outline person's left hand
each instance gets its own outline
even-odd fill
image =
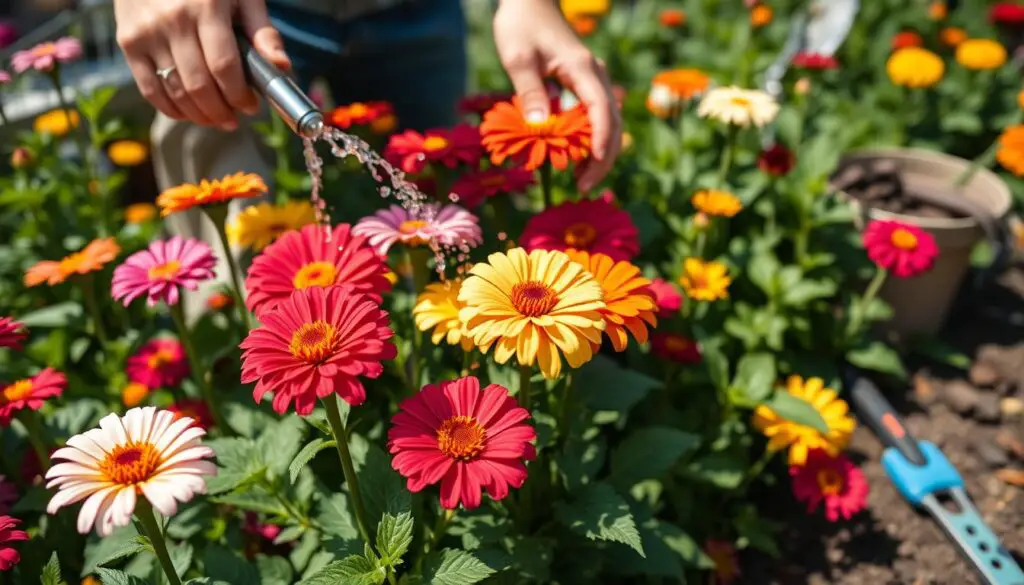
[[[499,55],[521,101],[525,116],[528,120],[543,121],[550,115],[550,101],[544,82],[544,76],[552,75],[572,91],[587,108],[592,126],[592,156],[579,171],[577,185],[584,192],[594,188],[609,172],[620,150],[622,126],[621,117],[604,64],[596,58],[574,33],[561,13],[556,0],[502,0],[494,18],[494,36]]]

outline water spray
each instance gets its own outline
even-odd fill
[[[290,77],[260,55],[243,34],[236,34],[248,83],[264,98],[295,133],[303,138],[314,139],[320,136],[324,128],[324,117],[316,105],[296,84]]]

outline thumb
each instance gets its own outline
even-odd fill
[[[284,49],[284,42],[279,32],[271,23],[266,6],[265,0],[239,0],[238,7],[239,20],[246,35],[250,40],[254,48],[265,58],[280,69],[287,71],[291,70],[292,65]]]
[[[524,118],[529,122],[537,123],[542,122],[549,117],[551,105],[549,96],[541,74],[540,62],[535,56],[521,59],[511,59],[506,65],[506,70],[518,96]]]

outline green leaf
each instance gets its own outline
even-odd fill
[[[748,462],[744,458],[726,451],[727,452],[714,452],[694,460],[687,466],[686,475],[695,479],[709,483],[723,489],[734,489],[739,486],[743,479],[748,466]]]
[[[847,360],[852,364],[862,368],[892,375],[902,379],[907,378],[907,373],[897,352],[887,345],[879,341],[873,341],[845,353]]]
[[[230,505],[244,510],[282,516],[288,516],[288,511],[280,501],[262,488],[257,486],[251,488],[211,498],[214,503]]]
[[[383,583],[386,577],[386,569],[375,562],[363,556],[353,555],[339,561],[331,562],[306,580],[302,581],[300,585],[379,585]]]
[[[277,556],[269,556],[261,554],[256,557],[256,562],[261,578],[261,585],[291,585],[294,580],[294,573],[290,564],[287,559]]]
[[[777,390],[770,400],[766,401],[765,405],[772,409],[778,416],[795,423],[813,428],[823,434],[827,434],[829,430],[826,422],[820,413],[815,409],[813,405],[805,400],[795,397],[784,390]]]
[[[207,444],[215,450],[220,468],[217,475],[207,479],[207,491],[210,495],[214,495],[230,491],[255,480],[265,472],[265,465],[254,441],[243,438],[227,438],[208,441]]]
[[[84,313],[82,306],[74,302],[70,301],[51,305],[21,316],[17,319],[28,328],[64,328],[81,319]]]
[[[293,485],[303,468],[322,450],[335,447],[337,442],[333,440],[327,440],[318,437],[307,443],[295,457],[289,467],[290,480]]]
[[[96,571],[103,585],[148,585],[144,579],[134,576],[124,572],[105,568],[98,568]]]
[[[787,305],[799,307],[816,299],[832,297],[836,292],[836,284],[829,280],[801,280],[794,286],[782,289],[782,302]]]
[[[306,527],[299,525],[292,525],[281,530],[273,542],[275,544],[282,544],[298,540],[306,532]]]
[[[571,530],[592,540],[603,540],[624,543],[644,557],[644,552],[634,519],[625,500],[615,490],[611,485],[604,483],[595,483],[584,488],[573,502],[568,504],[561,502],[556,504],[556,518]]]
[[[183,576],[189,569],[193,561],[194,551],[193,547],[188,542],[184,542],[170,550],[170,555],[175,571],[179,577]]]
[[[282,477],[289,472],[292,463],[302,446],[302,442],[307,428],[298,416],[290,416],[270,426],[263,431],[256,443],[256,448],[263,458],[274,477]]]
[[[762,290],[767,295],[771,298],[775,296],[775,278],[781,268],[778,261],[770,250],[760,250],[751,258],[747,268],[750,280]]]
[[[411,513],[404,512],[396,516],[389,514],[384,514],[377,530],[376,541],[377,551],[381,558],[381,562],[387,566],[396,567],[402,563],[402,558],[412,541],[414,524]]]
[[[143,536],[137,536],[137,537],[112,553],[108,555],[98,562],[96,566],[104,566],[133,556],[144,551],[153,551],[147,538]]]
[[[631,408],[641,400],[652,390],[663,387],[662,382],[649,377],[642,373],[622,368],[608,357],[602,355],[598,355],[577,371],[578,376],[576,387],[586,389],[585,395],[588,406],[594,411],[612,411],[624,417]]]
[[[738,389],[741,396],[751,403],[758,403],[770,394],[777,377],[777,370],[774,356],[766,353],[752,353],[743,356],[738,363],[736,375],[732,382],[732,387]]]
[[[115,530],[112,534],[102,539],[88,541],[85,548],[85,556],[82,574],[94,573],[100,561],[107,559],[137,539],[141,537],[133,524]]]
[[[611,458],[611,472],[609,480],[619,489],[626,490],[642,480],[659,478],[669,471],[681,457],[699,448],[700,436],[668,427],[647,427],[634,432],[621,443],[613,452]]]
[[[453,549],[445,549],[433,552],[426,557],[422,578],[425,585],[473,585],[480,582],[495,573],[493,569],[470,553],[465,551]]]
[[[374,444],[369,444],[366,451],[365,458],[357,472],[360,484],[364,486],[372,486],[372,489],[363,490],[362,494],[368,518],[381,518],[385,513],[397,515],[411,510],[411,494],[406,488],[404,479],[391,467],[391,459],[384,451]]]
[[[57,553],[53,552],[51,555],[49,560],[43,569],[40,579],[40,585],[66,585],[62,578],[60,565]]]
[[[913,352],[932,360],[944,364],[963,370],[967,370],[971,367],[972,361],[970,357],[941,341],[930,336],[923,336],[913,340],[911,346]]]
[[[224,581],[233,585],[260,585],[260,578],[257,568],[245,559],[231,551],[219,545],[211,545],[206,548],[203,558],[204,571],[209,578]]]
[[[350,511],[348,496],[342,493],[335,493],[330,498],[321,501],[319,514],[317,519],[325,534],[339,537],[345,540],[354,540],[360,538],[353,515]]]

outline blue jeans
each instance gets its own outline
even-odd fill
[[[322,78],[328,83],[336,103],[343,104],[359,101],[385,100],[394,106],[401,127],[422,130],[434,127],[453,125],[457,120],[456,104],[466,91],[467,59],[465,47],[466,24],[459,0],[411,0],[405,4],[347,22],[342,22],[297,8],[268,2],[271,19],[282,35],[297,78],[306,87],[314,78]]]

